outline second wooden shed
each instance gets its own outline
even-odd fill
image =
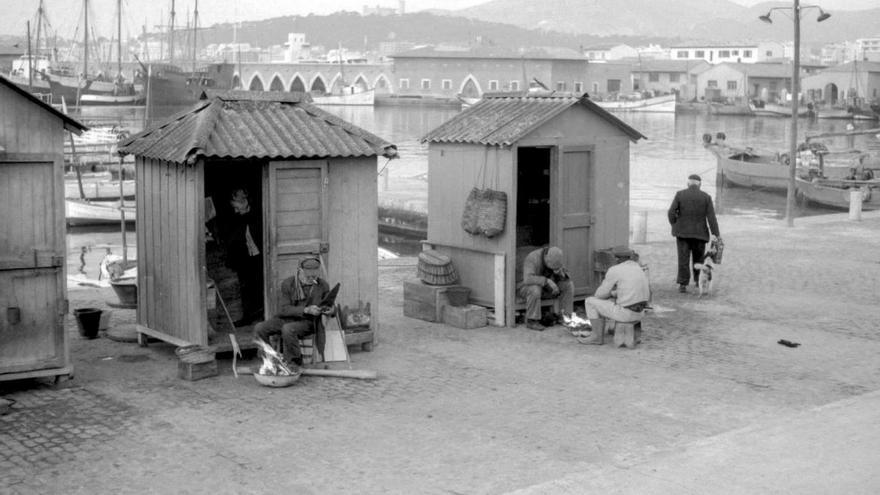
[[[629,145],[645,136],[584,96],[499,96],[485,98],[425,135],[422,140],[429,144],[429,193],[427,245],[451,257],[460,275],[460,283],[471,288],[471,302],[495,308],[494,321],[499,325],[513,324],[517,307],[516,284],[521,277],[522,260],[528,252],[541,246],[554,245],[563,248],[566,266],[574,282],[576,301],[591,294],[601,280],[594,267],[594,251],[629,244]],[[492,237],[470,234],[463,229],[461,220],[467,197],[474,187],[504,192],[507,197],[507,211],[502,233]]]
[[[139,331],[172,343],[216,344],[210,337],[208,310],[214,302],[209,296],[208,263],[212,253],[209,222],[221,222],[230,213],[229,192],[243,186],[250,191],[251,207],[262,215],[263,298],[266,317],[278,312],[281,281],[295,273],[301,258],[319,255],[324,259],[330,284],[342,283],[337,302],[345,304],[370,303],[372,308],[371,330],[358,337],[370,344],[378,323],[377,214],[377,158],[396,156],[396,147],[380,138],[310,104],[307,96],[289,93],[231,91],[207,98],[188,110],[121,143],[120,153],[136,155],[138,299],[137,319]]]

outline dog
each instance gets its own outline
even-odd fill
[[[694,264],[694,268],[700,272],[697,278],[697,283],[700,297],[707,295],[711,292],[713,283],[713,275],[717,276],[717,268],[720,262],[720,240],[713,237],[707,245],[703,258],[700,262]]]

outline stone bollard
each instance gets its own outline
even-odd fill
[[[863,195],[860,190],[850,190],[849,219],[855,221],[861,221]]]
[[[636,211],[633,216],[632,231],[632,244],[642,244],[646,243],[647,235],[647,211]]]

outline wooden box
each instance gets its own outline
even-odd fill
[[[471,304],[459,307],[448,305],[444,306],[442,310],[442,319],[443,323],[460,328],[469,329],[483,327],[488,324],[488,312],[486,307]]]
[[[432,322],[441,322],[442,308],[448,304],[445,292],[447,288],[456,286],[437,286],[425,284],[417,279],[413,279],[404,281],[404,316],[410,317]]]
[[[182,361],[178,361],[178,377],[185,380],[192,381],[218,375],[217,361],[215,359],[201,363],[189,363]]]

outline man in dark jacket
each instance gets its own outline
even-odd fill
[[[305,258],[300,264],[296,274],[284,280],[281,287],[281,305],[279,311],[268,320],[258,323],[255,327],[255,336],[267,343],[272,335],[281,336],[283,345],[283,355],[285,363],[292,369],[303,364],[299,339],[312,334],[315,334],[315,349],[323,356],[325,337],[322,315],[331,313],[332,308],[322,306],[330,290],[328,283],[321,276],[321,262],[315,258]]]
[[[523,261],[522,280],[518,285],[518,294],[526,303],[526,320],[527,328],[538,331],[543,331],[545,327],[541,322],[541,297],[552,298],[558,298],[561,314],[555,316],[558,318],[571,316],[573,308],[574,285],[563,266],[563,252],[559,247],[549,246],[531,251]]]
[[[672,227],[672,235],[677,239],[677,253],[678,261],[677,282],[679,286],[679,292],[686,292],[692,272],[695,283],[698,278],[697,270],[693,269],[693,264],[700,262],[705,252],[706,243],[710,240],[710,233],[720,239],[720,234],[711,196],[700,190],[701,180],[700,175],[693,174],[688,177],[688,187],[677,192],[668,211],[668,220]]]
[[[248,192],[242,188],[237,188],[230,194],[230,204],[234,212],[229,218],[225,230],[225,242],[227,253],[227,265],[237,273],[241,297],[242,317],[234,323],[236,327],[248,324],[263,317],[263,290],[262,241],[262,220],[260,214],[251,207]]]

